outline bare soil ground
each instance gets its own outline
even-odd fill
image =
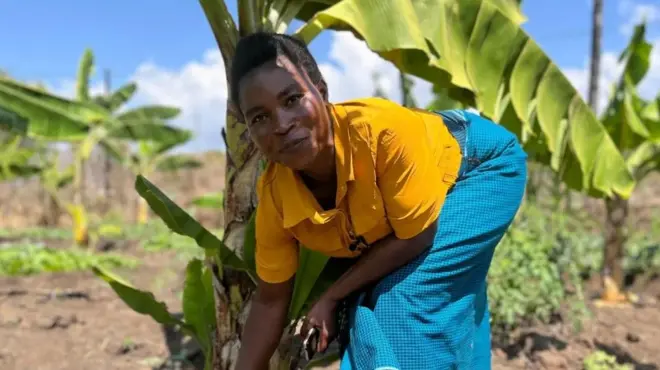
[[[47,370],[120,369],[151,369],[169,355],[162,327],[150,318],[134,312],[121,301],[107,284],[89,272],[69,273],[44,274],[28,277],[0,278],[0,353],[0,369],[10,370],[41,369]],[[131,271],[115,270],[138,287],[150,290],[174,312],[180,311],[180,294],[185,264],[174,251],[160,252],[143,252],[131,244],[123,253],[140,257],[143,265]]]
[[[584,358],[595,351],[599,350],[615,356],[620,364],[630,364],[637,370],[649,370],[660,369],[660,305],[649,294],[647,304],[638,308],[630,305],[619,307],[605,307],[593,308],[593,316],[586,322],[583,330],[577,334],[565,325],[557,324],[530,328],[523,330],[515,336],[515,342],[506,346],[496,347],[493,351],[493,368],[497,370],[512,369],[582,369]],[[660,294],[660,284],[656,283],[653,289]]]
[[[162,327],[148,317],[135,313],[126,306],[105,283],[89,272],[45,274],[28,277],[0,278],[0,370],[60,370],[151,369],[162,363],[170,355]],[[574,334],[562,323],[530,328],[516,334],[512,343],[505,346],[496,346],[493,352],[494,369],[582,369],[582,358],[599,349],[616,355],[619,361],[634,364],[636,369],[660,369],[660,306],[657,302],[660,297],[660,281],[656,281],[645,289],[646,305],[639,307],[606,307],[594,309],[594,317],[588,321],[580,334]],[[180,295],[185,262],[174,251],[158,252],[145,252],[132,243],[120,252],[138,257],[143,261],[143,265],[133,270],[116,271],[139,287],[153,291],[157,298],[166,302],[171,311],[180,311]]]

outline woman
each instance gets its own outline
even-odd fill
[[[298,243],[335,258],[330,262],[350,261],[350,266],[317,301],[309,312],[304,328],[315,327],[320,331],[318,350],[323,352],[336,333],[335,316],[339,304],[349,299],[347,345],[341,360],[341,369],[490,369],[490,331],[486,292],[486,277],[494,249],[513,219],[521,203],[526,180],[526,156],[514,136],[505,129],[473,113],[458,110],[437,113],[405,108],[383,99],[362,99],[336,104],[328,103],[328,88],[311,54],[302,42],[285,35],[258,33],[244,38],[238,43],[231,73],[231,97],[246,121],[251,138],[270,162],[258,182],[258,203],[256,221],[256,266],[260,280],[243,334],[237,369],[265,369],[281,337],[297,267]]]

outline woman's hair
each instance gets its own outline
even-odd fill
[[[241,38],[238,42],[232,64],[230,80],[230,97],[233,102],[238,105],[239,88],[239,84],[242,78],[254,69],[266,63],[274,60],[279,56],[285,56],[295,65],[306,72],[312,82],[318,87],[325,84],[321,73],[316,62],[304,42],[290,35],[267,32],[257,32]]]

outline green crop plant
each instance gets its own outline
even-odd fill
[[[19,276],[50,272],[67,272],[88,270],[93,266],[100,266],[108,268],[134,268],[139,265],[139,261],[125,256],[110,254],[96,254],[90,251],[75,248],[69,249],[58,249],[46,248],[35,244],[21,243],[0,248],[0,275],[9,276]]]

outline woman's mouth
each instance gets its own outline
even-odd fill
[[[296,150],[305,142],[307,138],[299,138],[288,141],[284,144],[280,150],[281,153],[291,152]]]

